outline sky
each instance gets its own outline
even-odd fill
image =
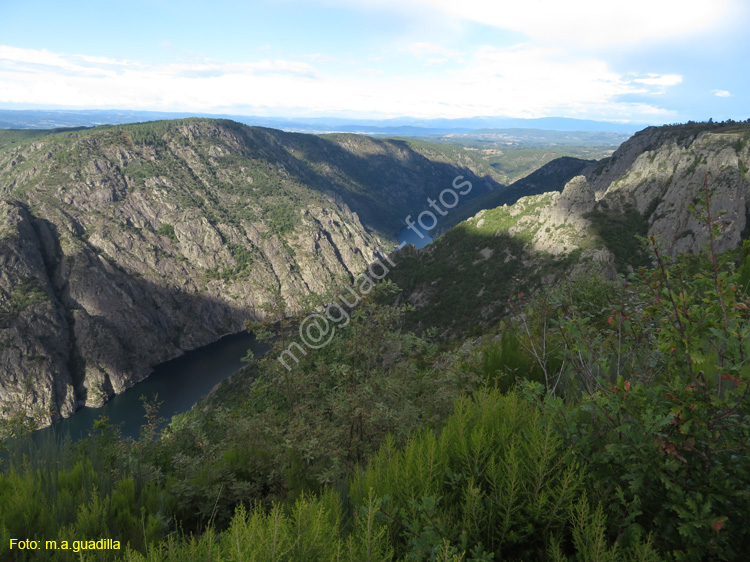
[[[159,0],[99,1],[65,0],[0,0],[0,109],[121,109],[213,113],[283,117],[416,118],[505,117],[566,117],[647,124],[750,118],[750,0],[448,0],[214,0],[210,2]]]

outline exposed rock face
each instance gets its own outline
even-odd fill
[[[298,308],[303,298],[363,269],[376,255],[375,242],[351,216],[335,209],[309,208],[298,233],[290,240],[276,236],[264,238],[249,225],[247,233],[229,229],[226,236],[241,248],[252,248],[256,255],[247,273],[225,281],[206,274],[219,263],[237,263],[212,225],[198,219],[174,228],[177,241],[160,240],[158,234],[141,234],[112,225],[105,231],[94,231],[87,239],[75,238],[74,222],[55,223],[35,216],[21,203],[2,203],[4,235],[0,245],[0,294],[2,299],[0,371],[0,391],[5,401],[38,407],[48,422],[56,412],[65,417],[81,404],[97,405],[146,376],[154,364],[243,328],[245,321],[264,316],[263,306],[282,302],[290,311]],[[184,253],[170,246],[185,247]]]
[[[50,135],[0,151],[0,399],[3,409],[37,413],[44,424],[71,413],[82,404],[97,405],[146,377],[154,365],[243,328],[246,322],[269,314],[298,312],[309,295],[322,293],[363,271],[379,254],[380,233],[397,229],[406,207],[446,188],[457,174],[472,172],[425,158],[401,145],[343,135],[328,140],[210,120],[188,120]],[[365,229],[360,216],[370,221]]]
[[[629,227],[628,220],[645,235],[654,234],[669,255],[702,250],[709,234],[691,213],[690,207],[701,194],[706,173],[713,193],[711,198],[712,214],[719,218],[724,234],[716,241],[719,252],[737,246],[749,234],[750,194],[750,123],[736,124],[693,124],[645,129],[623,144],[612,157],[583,168],[565,184],[562,193],[552,192],[518,199],[514,204],[481,211],[421,250],[407,249],[400,251],[392,278],[406,289],[405,298],[417,307],[410,317],[415,327],[437,327],[445,337],[464,335],[478,323],[488,327],[511,310],[508,304],[518,292],[528,292],[567,277],[598,272],[612,279],[624,258],[605,245],[590,217],[593,211]],[[624,244],[638,246],[634,233],[625,228],[618,233],[629,238]]]
[[[712,216],[720,217],[723,234],[717,241],[718,252],[737,247],[746,228],[750,207],[750,179],[747,174],[750,166],[750,125],[736,125],[652,127],[640,132],[622,145],[613,156],[568,182],[562,193],[540,217],[549,227],[559,226],[561,220],[577,229],[576,237],[583,241],[588,239],[585,230],[591,224],[583,215],[597,209],[623,213],[630,205],[648,220],[648,235],[654,235],[670,255],[700,252],[707,242],[708,232],[691,211],[691,206],[702,197],[704,178],[708,177],[711,199]],[[549,249],[552,237],[543,237],[536,243]]]
[[[654,234],[671,255],[687,252],[694,253],[702,249],[707,239],[707,232],[690,212],[690,204],[700,196],[706,174],[712,194],[711,203],[714,214],[725,210],[721,220],[724,234],[718,241],[718,251],[736,247],[745,228],[750,205],[750,178],[746,175],[750,164],[750,126],[717,126],[716,129],[692,132],[688,130],[676,131],[666,128],[650,128],[643,131],[624,144],[613,156],[615,163],[608,165],[601,174],[592,177],[591,185],[599,200],[614,208],[622,208],[627,204],[633,204],[642,214],[649,210],[649,234]],[[615,177],[614,169],[620,167],[620,161],[631,162],[629,166]]]
[[[555,191],[561,191],[568,181],[577,175],[587,173],[597,165],[597,161],[566,157],[560,157],[545,164],[535,171],[504,188],[494,190],[481,195],[464,207],[456,210],[440,221],[436,233],[441,234],[462,221],[474,216],[477,212],[483,209],[491,209],[504,205],[511,205],[523,197],[542,194]]]
[[[0,395],[4,400],[17,402],[27,411],[35,409],[44,413],[55,410],[66,416],[75,411],[76,399],[70,369],[72,335],[71,322],[56,295],[56,288],[49,274],[48,261],[54,254],[53,240],[47,224],[37,224],[26,209],[16,204],[0,203],[0,338],[0,374]],[[47,392],[35,393],[36,388],[46,388]]]

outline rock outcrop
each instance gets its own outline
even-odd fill
[[[696,202],[704,200],[703,187],[707,177],[712,215],[718,219],[722,232],[716,246],[718,252],[737,247],[747,229],[750,212],[750,124],[693,124],[645,129],[623,144],[613,155],[598,166],[589,168],[567,183],[561,195],[548,201],[548,208],[539,215],[544,226],[555,230],[563,223],[576,229],[573,237],[588,245],[591,237],[585,230],[593,225],[586,217],[591,211],[601,211],[613,215],[625,213],[628,209],[635,210],[647,223],[646,235],[653,235],[669,255],[676,256],[681,253],[697,253],[705,247],[709,234],[692,209]],[[553,234],[535,239],[536,246],[546,249],[556,247]]]
[[[633,257],[644,258],[635,235],[654,235],[667,254],[674,256],[684,252],[697,253],[704,249],[709,233],[690,209],[703,195],[704,178],[708,177],[712,215],[716,217],[722,232],[715,245],[718,252],[737,247],[743,238],[750,238],[750,123],[703,124],[646,128],[627,141],[611,157],[593,165],[583,166],[561,191],[519,198],[514,204],[484,210],[450,230],[423,250],[401,250],[392,278],[407,291],[403,298],[416,306],[409,318],[415,328],[437,327],[445,337],[462,336],[478,324],[487,327],[512,310],[511,302],[519,292],[527,293],[571,276],[598,273],[610,278],[634,265],[648,265],[648,256],[640,264],[628,262]]]
[[[621,210],[632,204],[649,222],[648,235],[653,234],[672,256],[685,252],[696,253],[703,248],[707,240],[707,232],[691,212],[690,207],[701,195],[705,177],[712,193],[711,204],[714,214],[722,213],[721,221],[723,236],[718,240],[717,249],[721,251],[737,246],[747,225],[747,218],[750,211],[750,178],[747,174],[750,163],[750,127],[746,123],[703,127],[695,126],[649,128],[637,134],[616,152],[600,173],[591,177],[591,189],[596,192],[599,205]]]

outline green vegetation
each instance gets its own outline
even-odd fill
[[[447,562],[532,561],[579,562],[691,562],[740,560],[747,551],[750,473],[750,241],[739,251],[716,254],[721,228],[712,215],[708,186],[699,195],[695,210],[710,236],[705,254],[669,261],[652,237],[641,253],[633,253],[634,236],[644,233],[658,200],[642,215],[630,206],[620,214],[600,207],[591,217],[600,236],[614,250],[620,267],[642,260],[644,268],[610,282],[587,272],[529,296],[543,275],[565,271],[580,255],[533,257],[527,250],[546,196],[528,200],[516,209],[493,209],[451,231],[436,245],[394,268],[389,278],[405,288],[432,292],[430,306],[401,306],[400,288],[387,280],[376,287],[336,326],[330,344],[315,350],[299,346],[298,319],[249,327],[259,336],[274,330],[270,353],[218,387],[215,392],[158,432],[156,404],[145,404],[146,421],[139,440],[123,440],[106,419],[100,419],[88,439],[34,444],[17,436],[26,428],[21,418],[2,423],[7,455],[0,478],[0,558],[18,561],[122,561]],[[9,538],[37,537],[53,541],[111,538],[122,542],[122,551],[10,551]],[[30,279],[2,300],[24,308],[46,298]],[[227,276],[246,275],[255,257],[242,246],[226,244],[236,263]],[[263,185],[261,212],[268,213],[291,182]],[[434,325],[471,338],[438,345]],[[203,192],[217,200],[263,184],[255,168],[252,182],[234,192]],[[296,354],[288,369],[276,358],[287,350]],[[514,237],[507,231],[520,223],[524,230]],[[220,203],[214,212],[231,214]]]
[[[0,150],[7,147],[16,145],[23,141],[24,141],[49,134],[49,131],[25,130],[0,129]]]
[[[157,232],[161,235],[169,238],[174,241],[178,241],[175,233],[174,226],[168,223],[163,223]]]
[[[675,138],[679,144],[689,144],[696,138],[698,134],[705,132],[730,133],[741,132],[747,132],[747,125],[750,121],[741,121],[737,122],[730,119],[724,122],[715,122],[710,119],[708,121],[702,122],[689,121],[684,124],[679,124],[667,125],[660,127],[663,131],[674,134]],[[653,128],[651,127],[644,130],[647,131]]]
[[[354,474],[350,493],[355,505],[362,505],[370,494],[385,499],[380,509],[385,516],[398,524],[392,527],[397,554],[408,555],[420,550],[431,560],[447,544],[455,544],[454,553],[466,552],[471,544],[474,559],[487,559],[481,553],[502,553],[505,559],[537,559],[545,554],[551,538],[566,536],[577,499],[583,491],[583,474],[577,463],[564,463],[563,443],[542,413],[516,394],[504,395],[497,391],[479,391],[472,400],[460,400],[438,436],[428,430],[415,435],[402,450],[390,442],[386,443],[365,468]]]
[[[746,294],[750,294],[750,241],[746,240],[743,242],[742,253],[742,257],[740,261],[740,267],[738,272],[739,276],[739,281],[738,279],[739,286]]]
[[[235,266],[225,268],[221,270],[216,269],[208,271],[208,278],[221,279],[228,282],[235,279],[248,275],[250,271],[255,258],[254,253],[249,251],[243,246],[232,244],[227,245],[236,263]]]
[[[546,131],[529,129],[508,129],[504,130],[478,130],[463,134],[453,134],[446,136],[425,137],[421,139],[403,139],[417,150],[424,151],[451,153],[459,147],[463,147],[467,165],[479,175],[488,174],[501,184],[508,185],[526,176],[555,159],[565,157],[595,160],[610,156],[629,136],[623,134],[595,132]]]
[[[615,255],[615,264],[619,272],[625,272],[628,266],[636,267],[648,265],[649,261],[649,255],[637,241],[637,237],[645,236],[648,231],[648,219],[655,207],[642,215],[633,205],[627,204],[622,212],[612,210],[601,207],[584,216],[592,222],[595,232],[599,235],[606,246]]]
[[[463,221],[470,218],[483,209],[492,209],[505,205],[512,205],[523,197],[557,191],[561,191],[566,183],[594,161],[560,156],[550,166],[545,165],[516,181],[507,187],[479,195],[453,211],[447,216],[441,219],[438,225],[437,234],[444,232]]]
[[[463,201],[501,186],[490,178],[492,169],[482,157],[461,147],[417,142],[413,145],[403,140],[377,139],[356,135],[338,134],[317,136],[288,133],[259,127],[248,127],[230,120],[185,119],[60,131],[0,131],[0,166],[0,180],[14,186],[15,196],[36,201],[44,198],[46,206],[61,206],[59,198],[46,196],[58,189],[69,193],[88,192],[85,182],[101,172],[111,181],[127,184],[130,191],[160,191],[167,201],[184,209],[198,209],[214,224],[230,224],[240,229],[244,223],[261,221],[278,236],[288,237],[301,225],[300,209],[331,207],[333,198],[356,212],[364,225],[379,236],[392,237],[402,228],[403,209],[421,209],[429,196],[434,198],[460,174],[473,182],[474,190]],[[13,180],[27,172],[23,183]],[[178,216],[166,217],[167,222],[177,222]]]
[[[406,328],[417,330],[434,327],[443,338],[472,333],[479,335],[494,325],[506,314],[509,298],[520,292],[529,293],[538,287],[545,276],[558,276],[579,259],[581,252],[577,250],[558,256],[533,250],[531,243],[543,223],[538,217],[554,194],[547,194],[525,200],[516,206],[490,209],[448,231],[426,250],[417,252],[405,248],[396,255],[397,265],[388,276],[408,294],[418,294],[415,309],[407,314]],[[515,230],[513,234],[508,233],[512,226]],[[577,240],[581,245],[587,241]],[[560,236],[566,232],[561,228]]]
[[[614,255],[616,268],[621,272],[625,272],[629,266],[635,268],[651,264],[648,252],[638,240],[647,234],[649,226],[649,221],[662,200],[655,198],[641,215],[632,203],[626,203],[622,211],[611,209],[606,205],[598,205],[595,210],[584,216],[592,222],[595,232]],[[686,236],[692,233],[687,231],[680,236]]]
[[[733,265],[734,254],[706,256],[672,264],[652,245],[656,268],[613,283],[586,276],[529,299],[517,294],[500,338],[486,334],[481,342],[440,351],[427,339],[400,330],[404,311],[377,303],[392,299],[396,288],[386,283],[362,302],[328,347],[301,355],[290,372],[275,357],[298,337],[293,324],[282,325],[272,353],[223,385],[198,408],[177,417],[161,435],[155,435],[153,404],[140,441],[118,441],[116,431],[103,420],[90,438],[78,444],[49,444],[19,451],[11,442],[8,470],[0,477],[0,547],[7,558],[8,537],[38,535],[57,540],[72,536],[117,538],[130,550],[86,552],[82,560],[346,560],[365,561],[614,560],[737,560],[750,537],[743,520],[750,507],[746,493],[750,455],[750,408],[744,398],[750,386],[750,302],[740,283],[750,263],[746,247],[739,270]],[[79,560],[61,551],[12,553],[21,560]]]
[[[738,167],[743,178],[746,178],[749,169],[748,167],[742,159],[738,159]]]
[[[532,148],[504,149],[501,154],[493,154],[494,150],[490,149],[487,159],[495,172],[495,176],[498,180],[507,185],[519,180],[552,161],[558,158],[568,157],[595,160],[609,156],[618,148],[617,144],[597,150],[591,147],[570,147],[560,148],[556,147]]]
[[[15,286],[10,295],[4,295],[0,294],[0,325],[14,318],[29,307],[38,303],[47,302],[49,299],[47,295],[39,285],[38,281],[32,278],[27,278]]]
[[[290,206],[285,203],[271,205],[267,210],[267,214],[275,231],[281,235],[292,233],[299,223],[299,214],[296,206]]]

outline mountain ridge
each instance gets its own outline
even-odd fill
[[[0,398],[6,408],[37,409],[46,424],[84,404],[97,405],[150,374],[150,366],[244,328],[246,321],[302,310],[307,299],[361,273],[401,227],[401,211],[422,204],[463,174],[475,184],[475,193],[500,186],[439,155],[427,158],[404,143],[345,135],[315,137],[213,120],[186,120],[61,132],[22,139],[0,151],[0,233],[0,340]]]
[[[417,308],[408,317],[408,327],[437,328],[444,337],[459,337],[467,330],[487,328],[512,310],[512,295],[531,292],[580,273],[610,277],[647,264],[635,236],[655,236],[666,255],[674,257],[681,253],[700,253],[709,237],[691,210],[692,203],[702,198],[704,179],[708,175],[714,211],[723,231],[715,246],[717,252],[737,248],[750,231],[750,123],[690,123],[685,125],[647,128],[630,138],[609,158],[588,166],[567,182],[560,193],[552,192],[520,198],[514,204],[483,210],[442,235],[434,243],[421,250],[407,249],[397,256],[392,279],[405,290],[403,298]],[[467,318],[476,319],[473,327]]]
[[[466,132],[477,129],[527,127],[560,131],[580,130],[585,131],[607,131],[631,134],[644,126],[603,121],[550,117],[530,119],[518,118],[488,117],[423,119],[410,117],[402,117],[378,119],[364,118],[316,117],[272,117],[225,114],[207,114],[191,112],[163,112],[124,110],[0,109],[0,128],[37,128],[46,129],[59,127],[97,126],[107,124],[120,124],[193,117],[201,117],[215,119],[230,119],[244,124],[313,133],[332,132],[369,132],[381,134],[403,134],[408,131],[415,134],[443,134],[447,132]]]

